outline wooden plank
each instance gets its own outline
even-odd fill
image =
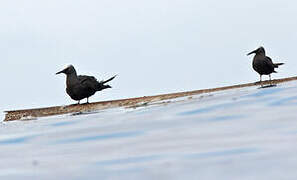
[[[254,83],[249,83],[229,86],[207,89],[198,90],[183,92],[174,93],[166,94],[151,96],[147,96],[135,98],[124,99],[98,102],[86,104],[62,106],[49,107],[43,108],[30,109],[20,110],[6,111],[6,113],[4,121],[8,121],[19,120],[25,118],[33,118],[64,114],[71,113],[80,112],[93,111],[105,109],[113,107],[131,107],[135,106],[139,104],[146,104],[152,102],[156,102],[158,101],[171,99],[181,97],[213,92],[239,88],[255,86],[259,86],[260,85],[259,81]],[[272,80],[273,84],[277,84],[297,80],[297,76],[293,77]],[[263,85],[269,85],[271,82],[267,81],[262,81]]]

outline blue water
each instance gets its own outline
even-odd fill
[[[252,87],[198,95],[191,98],[179,98],[170,103],[149,105],[133,109],[116,108],[101,111],[42,118],[32,121],[20,121],[0,123],[0,179],[7,179],[119,179],[123,180],[180,179],[234,180],[243,179],[297,179],[296,165],[297,161],[297,114],[297,83],[286,83],[274,87],[264,88]]]
[[[64,144],[68,143],[77,143],[89,141],[95,141],[111,139],[117,138],[116,139],[128,137],[138,136],[144,134],[141,132],[134,131],[136,132],[119,132],[110,134],[98,135],[88,136],[80,137],[76,138],[64,139],[60,141],[57,142],[60,143]]]
[[[34,137],[35,136],[23,136],[25,137],[10,138],[0,140],[0,145],[4,145],[11,144],[9,145],[14,144],[19,144],[24,143],[28,141]]]

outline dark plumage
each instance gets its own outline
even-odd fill
[[[285,63],[273,63],[271,58],[267,56],[266,57],[265,50],[263,47],[259,47],[259,48],[247,54],[247,55],[251,55],[251,54],[255,53],[255,55],[253,59],[253,64],[252,62],[253,68],[254,70],[259,73],[260,77],[260,83],[262,80],[262,75],[269,75],[269,79],[271,80],[271,73],[276,73],[275,68],[279,68],[277,67],[284,64]]]
[[[96,78],[92,76],[80,75],[78,76],[75,69],[72,65],[70,65],[63,70],[55,74],[59,74],[62,73],[66,74],[66,91],[69,96],[74,100],[78,101],[78,105],[82,99],[87,98],[87,103],[89,103],[88,98],[93,95],[98,91],[100,91],[107,88],[111,88],[111,86],[105,84],[113,79],[117,76],[114,76],[107,80],[98,82]]]

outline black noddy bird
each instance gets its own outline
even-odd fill
[[[262,81],[262,75],[269,75],[270,82],[271,80],[271,73],[278,73],[273,69],[280,67],[278,66],[285,64],[283,63],[273,63],[271,58],[267,56],[266,57],[265,50],[263,47],[259,47],[259,48],[247,54],[247,55],[251,55],[251,54],[255,53],[255,56],[254,56],[252,65],[254,70],[258,73],[259,73],[260,77],[260,84]],[[262,84],[261,85],[262,87]]]
[[[64,69],[63,70],[56,73],[57,74],[65,73],[66,77],[66,91],[69,96],[74,100],[78,101],[78,105],[82,99],[87,98],[87,103],[89,103],[89,97],[93,95],[98,91],[100,91],[107,88],[111,88],[111,86],[106,84],[108,82],[112,80],[116,77],[116,75],[112,77],[107,80],[98,82],[96,78],[92,76],[80,75],[78,76],[75,69],[73,65],[69,65]]]

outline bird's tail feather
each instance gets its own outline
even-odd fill
[[[103,81],[100,81],[98,85],[97,90],[98,91],[109,88],[113,88],[109,85],[106,85],[104,84],[114,79],[117,75],[116,75],[112,77],[107,80]]]
[[[283,63],[274,63],[274,67],[278,68],[278,66],[285,64]]]
[[[107,80],[103,81],[99,82],[103,84],[104,84],[114,79],[117,75],[116,75],[112,77]]]

